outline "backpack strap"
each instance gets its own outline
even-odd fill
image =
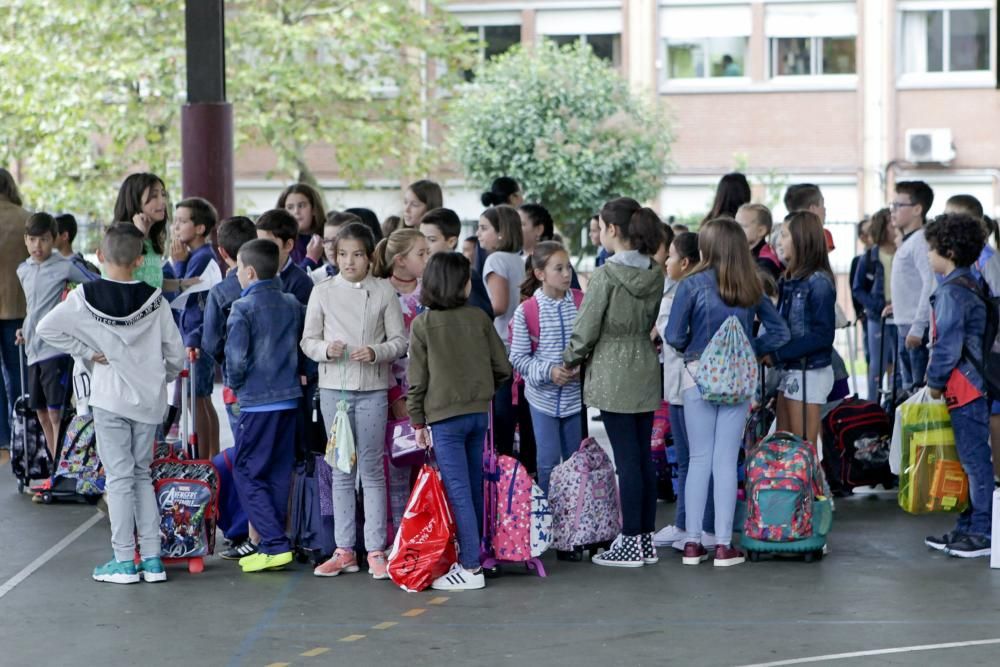
[[[540,315],[539,304],[536,298],[533,296],[523,302],[522,305],[525,323],[529,336],[532,354],[536,351],[538,347],[540,338]]]
[[[584,294],[582,290],[576,289],[571,288],[570,292],[571,291],[576,308],[579,309],[581,306],[584,299]]]
[[[989,317],[992,305],[987,295],[988,293],[981,283],[970,276],[962,275],[945,282],[944,284],[954,283],[974,293],[983,303],[985,307],[987,320]],[[970,361],[982,378],[985,384],[987,377],[985,363],[985,358],[977,359],[970,353],[967,346],[963,342],[962,353],[962,357]],[[989,325],[988,320],[984,331],[983,350],[985,354],[987,342],[985,339]]]

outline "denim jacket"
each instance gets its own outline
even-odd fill
[[[852,286],[852,293],[855,300],[863,305],[866,317],[872,321],[879,321],[886,304],[884,267],[879,257],[879,246],[875,246],[860,255]]]
[[[986,317],[986,308],[980,296],[957,280],[964,276],[970,280],[974,280],[972,273],[968,267],[956,269],[946,277],[931,296],[933,343],[930,350],[930,358],[927,370],[928,387],[944,390],[954,368],[958,369],[980,393],[984,391],[984,382],[972,359],[981,360],[982,356]]]
[[[817,271],[805,278],[784,279],[779,285],[779,299],[778,310],[787,323],[792,339],[776,351],[775,358],[785,368],[801,368],[803,357],[806,362],[806,369],[824,368],[832,364],[831,354],[835,332],[836,289],[831,277],[822,271]]]
[[[685,362],[698,360],[711,339],[728,317],[734,315],[739,319],[756,355],[760,357],[775,350],[789,340],[789,332],[786,323],[778,314],[770,300],[763,295],[756,306],[749,308],[727,305],[720,296],[715,270],[709,269],[684,278],[678,285],[665,331],[665,341],[683,355]],[[755,317],[759,318],[763,325],[761,334],[754,339],[752,328]]]
[[[246,288],[239,299],[233,302],[227,324],[227,334],[225,346],[225,385],[235,391],[241,406],[253,407],[302,397],[298,343],[304,315],[302,305],[290,294],[282,293],[278,280],[262,280]]]

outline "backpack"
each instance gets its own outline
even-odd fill
[[[746,476],[747,513],[743,531],[747,537],[768,542],[790,542],[813,536],[814,498],[823,494],[820,469],[816,453],[812,445],[795,435],[785,432],[778,432],[764,439],[748,452]]]
[[[217,470],[210,460],[180,460],[175,457],[153,460],[150,469],[160,521],[161,556],[165,558],[198,558],[214,553],[218,506],[219,479]]]
[[[570,458],[553,469],[550,479],[549,504],[552,515],[552,546],[559,550],[569,551],[577,547],[613,540],[620,532],[622,523],[621,509],[615,471],[612,462],[596,440],[587,437]]]
[[[525,324],[528,331],[532,354],[536,351],[540,341],[540,313],[539,304],[536,298],[533,296],[522,303]],[[579,310],[584,298],[584,294],[581,290],[575,289],[570,289],[575,306]],[[512,332],[510,338],[512,341]]]
[[[758,378],[758,369],[755,354],[739,319],[734,315],[730,315],[717,330],[701,355],[699,366],[693,378],[705,402],[733,405],[748,401],[754,396]]]
[[[963,346],[962,354],[973,364],[983,379],[986,393],[991,400],[1000,400],[1000,320],[1000,297],[993,295],[985,284],[967,276],[959,276],[952,281],[971,291],[984,302],[986,313],[985,329],[982,347],[983,352],[982,359],[976,359],[969,353],[967,348]]]
[[[96,435],[93,417],[89,415],[75,415],[66,426],[62,456],[56,468],[55,477],[76,480],[75,492],[82,496],[99,496],[104,493],[105,483],[103,467],[97,453]]]
[[[492,520],[490,547],[493,557],[500,561],[511,562],[524,562],[540,556],[549,546],[552,517],[545,495],[518,460],[509,456],[502,455],[496,458],[494,469],[485,475],[488,484],[489,503],[492,507],[492,516],[487,515],[486,520]]]

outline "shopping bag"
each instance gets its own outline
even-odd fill
[[[913,514],[936,512],[961,512],[967,507],[969,494],[968,481],[959,459],[949,413],[944,400],[931,398],[930,390],[924,387],[899,406],[896,429],[893,438],[897,439],[900,456],[898,502],[904,510]]]
[[[437,578],[445,574],[457,560],[455,541],[455,527],[439,472],[425,463],[421,469],[394,540],[391,554],[388,560],[388,572],[391,580],[407,592],[416,592],[426,589]]]
[[[729,316],[715,333],[702,353],[694,379],[703,400],[707,402],[728,405],[736,405],[749,400],[754,396],[758,379],[758,367],[753,349],[740,321],[736,316]]]
[[[346,474],[351,474],[356,461],[356,451],[354,439],[348,415],[348,401],[342,400],[337,402],[337,409],[330,432],[325,453],[325,459],[328,464]]]

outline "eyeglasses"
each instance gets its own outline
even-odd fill
[[[897,210],[901,208],[908,207],[912,207],[918,204],[912,202],[892,202],[889,206],[891,210]]]

